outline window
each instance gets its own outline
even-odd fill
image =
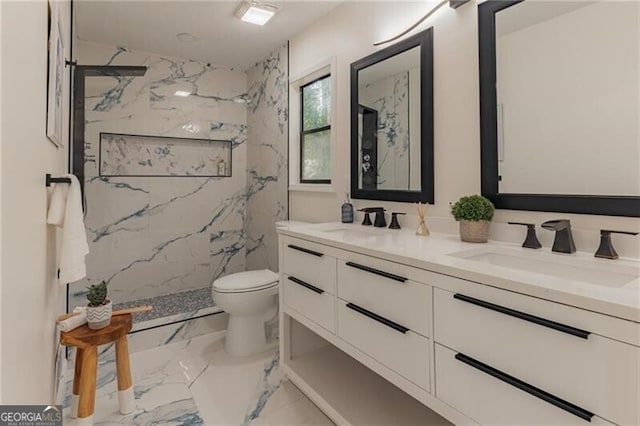
[[[300,183],[312,183],[327,184],[331,183],[331,125],[330,121],[331,109],[331,84],[330,75],[326,75],[300,87],[301,98],[300,155]]]

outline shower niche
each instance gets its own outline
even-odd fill
[[[232,142],[227,140],[215,140],[111,133],[101,132],[99,143],[99,177],[159,177],[163,176],[178,177],[231,177],[232,153]]]

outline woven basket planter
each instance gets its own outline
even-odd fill
[[[460,220],[459,225],[460,238],[462,241],[474,243],[485,243],[488,241],[489,229],[490,221],[476,221]]]

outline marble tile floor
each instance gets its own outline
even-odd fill
[[[98,368],[98,383],[94,421],[96,425],[200,425],[222,426],[243,425],[275,425],[325,426],[334,424],[293,385],[284,378],[279,366],[278,353],[272,352],[245,358],[233,358],[225,353],[223,347],[224,332],[219,332],[131,354],[136,410],[131,414],[124,416],[119,413],[114,361],[112,355],[104,354]],[[64,424],[74,425],[66,407]],[[71,391],[72,369],[68,375],[67,396]],[[65,406],[69,405],[70,397],[66,397]]]

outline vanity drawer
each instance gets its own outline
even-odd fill
[[[407,328],[381,317],[376,313],[364,309],[356,305],[338,299],[338,336],[345,341],[425,390],[429,391],[429,340]]]
[[[510,303],[508,292],[495,289],[495,298],[486,293],[481,298],[434,289],[434,338],[436,342],[488,364],[511,375],[619,424],[640,424],[638,403],[640,396],[640,348],[600,336],[574,327],[569,323],[565,324],[540,316],[539,312],[528,311],[521,302],[516,310]],[[448,381],[445,377],[444,382],[438,381],[438,388]],[[436,358],[436,370],[440,367]]]
[[[575,404],[575,401],[564,401],[549,392],[542,394],[519,377],[510,377],[481,358],[473,358],[436,344],[435,349],[436,379],[436,397],[483,425],[582,425],[590,424],[601,425],[613,425],[608,422],[579,407],[573,406],[567,402]]]
[[[335,296],[319,288],[312,284],[293,276],[283,275],[284,282],[282,288],[284,292],[284,302],[287,307],[291,308],[319,325],[335,334]]]
[[[432,290],[430,286],[412,281],[402,275],[397,264],[393,270],[387,264],[376,259],[354,262],[338,259],[338,297],[373,311],[384,317],[408,327],[413,331],[426,337],[430,336]],[[390,268],[395,272],[389,272]]]
[[[319,288],[331,294],[335,294],[336,282],[336,258],[325,255],[326,247],[302,240],[288,239],[284,241],[283,256],[284,273],[312,283]]]

